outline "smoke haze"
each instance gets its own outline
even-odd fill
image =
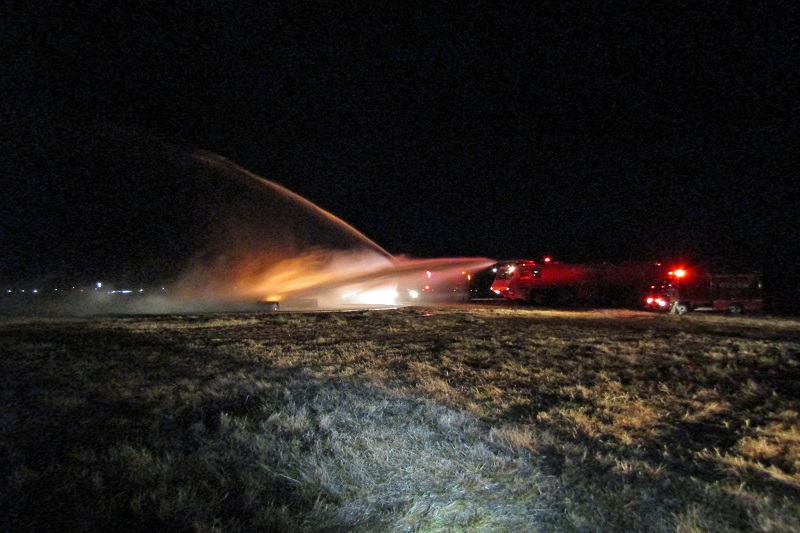
[[[483,259],[444,259],[431,262],[395,257],[349,224],[275,182],[264,179],[219,155],[182,149],[135,132],[97,125],[78,129],[38,123],[33,128],[21,128],[13,146],[3,145],[11,168],[4,175],[7,209],[13,212],[13,227],[4,228],[1,242],[5,253],[0,263],[0,286],[4,292],[0,304],[6,312],[36,311],[66,313],[104,312],[135,313],[251,309],[260,301],[281,302],[281,308],[291,308],[293,303],[328,309],[397,305],[399,292],[418,282],[426,270],[437,269],[437,278],[460,275],[461,269],[489,264]]]

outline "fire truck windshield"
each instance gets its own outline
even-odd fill
[[[499,267],[497,272],[496,279],[509,279],[513,277],[513,274],[516,269],[515,265],[506,265],[502,267]]]

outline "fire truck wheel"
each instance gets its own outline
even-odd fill
[[[727,310],[729,314],[732,314],[737,315],[742,313],[743,309],[742,305],[738,304],[731,304],[728,308]]]
[[[689,312],[689,308],[687,304],[682,302],[675,302],[671,310],[672,313],[681,315],[685,314]]]

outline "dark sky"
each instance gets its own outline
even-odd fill
[[[215,152],[293,190],[354,225],[391,252],[422,257],[456,256],[521,257],[549,253],[569,259],[651,258],[677,254],[761,268],[798,269],[798,99],[798,10],[796,2],[585,2],[484,2],[364,3],[355,8],[347,2],[147,2],[133,8],[126,2],[96,2],[88,9],[52,5],[23,8],[3,17],[3,111],[10,124],[30,116],[56,121],[92,121],[131,128]]]

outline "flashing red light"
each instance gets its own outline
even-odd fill
[[[686,276],[686,271],[683,269],[678,269],[674,271],[675,278],[676,277],[681,278]]]

